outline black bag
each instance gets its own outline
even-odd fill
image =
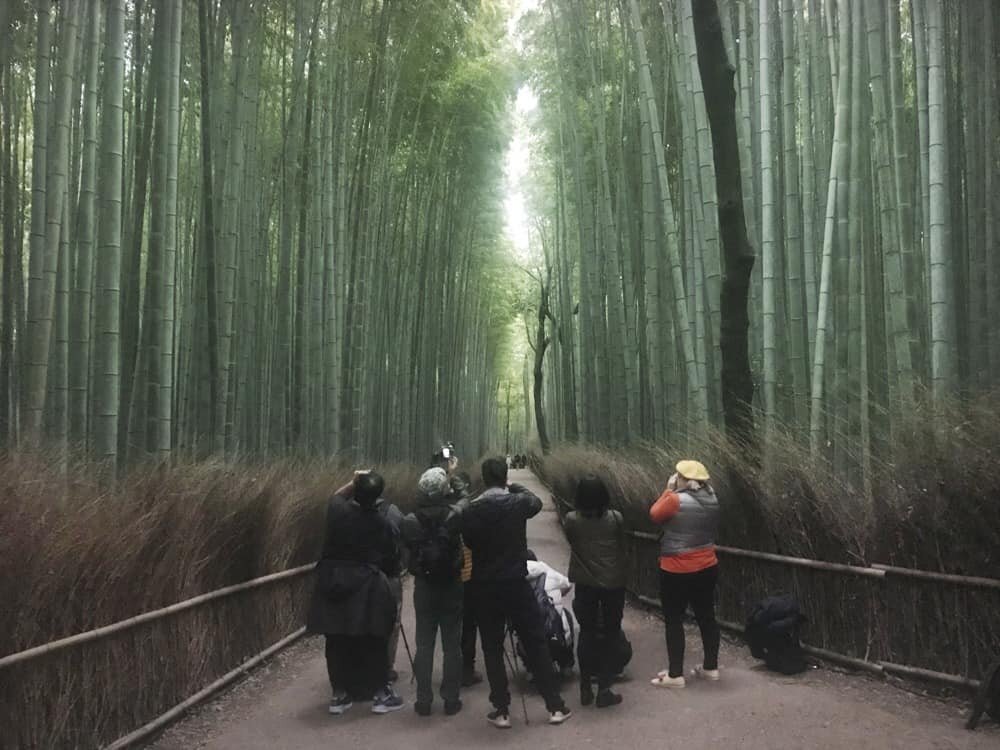
[[[432,583],[449,583],[458,580],[461,562],[459,546],[450,534],[444,519],[433,520],[417,514],[424,533],[416,547],[414,563],[411,567],[415,573]]]
[[[545,576],[541,575],[530,580],[532,588],[543,622],[549,654],[553,661],[562,669],[571,669],[575,663],[574,647],[575,633],[567,634],[564,628],[562,616],[552,601],[545,589]],[[519,639],[517,646],[518,654],[527,665],[527,655]]]
[[[745,629],[745,638],[753,656],[764,661],[769,669],[788,675],[804,672],[808,667],[800,641],[800,626],[807,620],[800,612],[796,599],[790,594],[780,594],[767,597],[753,607],[746,622]]]

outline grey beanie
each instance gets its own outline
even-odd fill
[[[441,497],[447,494],[450,488],[448,477],[444,469],[438,467],[429,469],[422,474],[418,482],[418,490],[429,497]]]

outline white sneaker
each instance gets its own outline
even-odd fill
[[[656,677],[651,680],[651,684],[658,687],[681,689],[686,687],[685,679],[683,676],[675,677],[670,677],[667,671],[661,671]]]
[[[501,729],[508,729],[512,727],[508,711],[504,709],[496,709],[487,716],[487,721],[494,726]]]
[[[711,681],[718,681],[720,678],[720,674],[719,669],[706,669],[702,667],[698,667],[693,670],[693,674],[698,677]]]
[[[572,715],[572,711],[567,707],[563,707],[565,708],[554,711],[550,713],[549,724],[552,725],[559,725],[567,721]]]

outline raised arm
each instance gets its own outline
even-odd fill
[[[522,511],[525,518],[531,518],[538,514],[542,509],[543,505],[542,500],[536,495],[521,485],[512,482],[507,489],[515,499],[516,507]]]
[[[680,498],[678,494],[671,489],[666,489],[652,506],[649,511],[649,516],[652,521],[657,524],[662,524],[668,521],[679,511],[680,505]]]

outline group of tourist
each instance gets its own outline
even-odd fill
[[[504,651],[507,632],[517,633],[521,653],[547,708],[550,724],[562,724],[573,715],[561,695],[559,676],[549,652],[544,618],[528,576],[527,521],[542,510],[542,499],[521,485],[509,482],[506,458],[487,458],[481,467],[484,492],[471,498],[469,476],[459,473],[453,447],[445,446],[418,481],[416,511],[404,516],[396,507],[382,500],[383,478],[371,471],[359,471],[330,500],[325,539],[308,629],[326,635],[326,659],[333,696],[329,713],[341,715],[358,702],[371,702],[373,713],[389,713],[405,706],[393,687],[402,598],[401,572],[406,566],[414,578],[416,714],[430,717],[435,699],[432,680],[435,644],[440,630],[443,655],[440,694],[446,716],[462,711],[461,690],[482,680],[474,668],[477,632],[481,643],[492,708],[487,721],[499,728],[509,728],[511,700]],[[713,613],[718,566],[714,548],[720,508],[706,468],[699,461],[680,461],[661,496],[649,507],[649,519],[663,527],[659,565],[661,601],[665,623],[668,667],[650,680],[657,687],[685,687],[683,616],[691,605],[704,645],[704,661],[696,673],[705,679],[718,680],[719,629]],[[564,529],[572,551],[568,577],[575,589],[573,608],[579,627],[580,704],[608,708],[622,703],[622,696],[611,689],[623,665],[616,644],[627,641],[621,629],[625,599],[625,526],[621,512],[611,509],[609,490],[599,477],[588,475],[576,482],[575,509],[564,518]]]

